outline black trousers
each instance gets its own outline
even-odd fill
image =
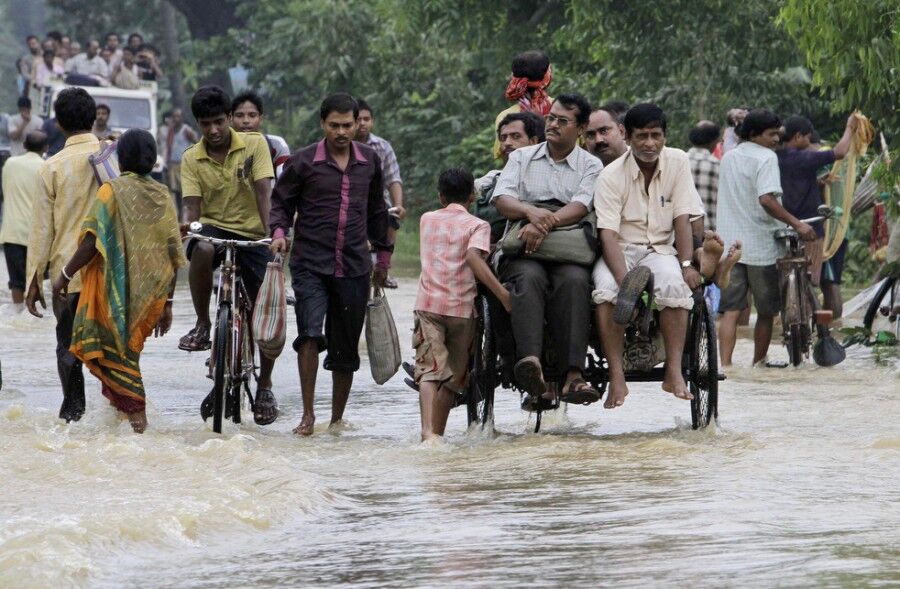
[[[57,320],[56,331],[57,346],[56,350],[58,371],[64,395],[59,417],[68,420],[73,419],[77,420],[83,414],[85,405],[84,394],[84,379],[82,369],[82,362],[75,357],[69,350],[71,344],[73,323],[79,298],[79,293],[69,294],[64,302],[54,298],[52,304],[54,314]]]
[[[543,361],[544,327],[545,321],[550,334],[553,348],[550,355],[553,365],[560,377],[570,369],[583,370],[588,344],[590,325],[590,302],[591,292],[589,268],[571,264],[556,264],[518,258],[505,260],[500,267],[500,280],[510,286],[512,307],[511,318],[517,360],[527,356],[536,356]]]

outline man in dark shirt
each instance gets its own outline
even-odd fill
[[[776,152],[778,157],[783,194],[782,201],[784,208],[795,217],[801,220],[819,215],[817,209],[824,202],[819,180],[817,176],[820,169],[844,158],[848,152],[851,140],[857,126],[857,120],[853,115],[848,118],[842,137],[832,150],[810,150],[814,128],[810,121],[803,116],[791,116],[784,121],[785,132],[782,139],[784,148]],[[814,285],[819,285],[822,267],[822,255],[824,231],[824,222],[812,224],[819,239],[806,245],[807,254],[810,260],[810,268],[811,280]],[[826,298],[830,300],[835,300],[831,292]],[[823,290],[834,290],[831,286],[826,289],[823,284]]]
[[[287,252],[288,243],[285,237],[293,222],[295,238],[290,261],[296,301],[298,336],[293,345],[298,354],[304,416],[294,432],[305,436],[312,435],[315,421],[314,398],[319,352],[328,349],[323,368],[333,372],[332,425],[341,421],[355,373],[359,366],[358,344],[364,321],[371,272],[375,285],[384,286],[393,246],[388,237],[388,212],[383,196],[381,160],[371,147],[351,141],[356,132],[359,107],[349,94],[339,93],[326,98],[319,109],[324,139],[295,152],[287,162],[273,192],[270,225],[273,239],[272,250],[277,253]],[[376,249],[376,263],[373,273],[368,241]]]

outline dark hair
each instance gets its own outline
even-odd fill
[[[58,43],[61,43],[63,35],[58,31],[54,30],[47,32],[46,37],[47,39],[51,39]]]
[[[121,49],[122,52],[128,52],[134,56],[136,51],[126,44]]]
[[[143,43],[138,49],[138,51],[149,51],[153,53],[157,56],[161,55],[160,54],[159,50],[153,45],[149,43]]]
[[[813,130],[813,131],[810,138],[810,143],[813,144],[817,144],[821,143],[821,138],[819,134],[816,130]]]
[[[576,116],[576,122],[579,126],[588,124],[591,110],[591,106],[588,100],[579,94],[570,93],[568,94],[562,94],[557,97],[555,101],[559,103],[569,110],[577,108],[578,112]]]
[[[358,110],[361,112],[365,110],[369,112],[374,119],[374,111],[371,106],[366,100],[358,98],[356,101],[358,106]]]
[[[626,133],[630,135],[633,130],[659,126],[665,134],[667,127],[667,123],[665,115],[661,108],[654,104],[650,103],[641,103],[634,106],[628,110],[623,120]]]
[[[91,131],[96,118],[96,104],[93,98],[81,87],[70,87],[62,90],[57,97],[53,106],[57,122],[61,128],[69,134]]]
[[[742,122],[736,129],[738,136],[744,140],[749,140],[753,137],[760,135],[767,130],[773,128],[779,128],[781,125],[781,121],[777,115],[767,109],[753,109],[747,115]]]
[[[53,49],[44,49],[42,53],[43,58],[48,56],[55,57],[56,53],[57,52]]]
[[[797,135],[811,135],[815,131],[811,122],[806,117],[794,115],[787,118],[784,122],[784,133],[782,140],[786,142],[791,140]]]
[[[41,153],[47,144],[47,138],[46,134],[40,131],[30,131],[25,137],[23,144],[24,148],[28,151]]]
[[[129,44],[130,46],[131,39],[136,37],[141,40],[142,45],[144,40],[144,39],[142,35],[138,33],[134,32],[135,33],[131,33],[128,37],[127,44]]]
[[[441,172],[438,181],[438,188],[439,192],[448,203],[466,203],[474,191],[474,177],[469,171],[462,167],[453,167]]]
[[[117,141],[116,152],[120,169],[124,172],[131,172],[141,175],[149,174],[152,170],[157,158],[157,152],[156,143],[153,137],[148,131],[141,129],[129,129]]]
[[[359,115],[359,105],[350,94],[344,93],[336,93],[329,96],[321,103],[320,110],[320,118],[324,121],[331,112],[344,113],[352,112],[354,119],[357,119]]]
[[[120,38],[118,34],[114,32],[108,32],[104,37],[104,39],[105,41],[109,39],[111,36],[115,36],[116,38],[120,40]]]
[[[530,111],[528,112],[510,113],[503,118],[498,125],[496,130],[498,138],[502,128],[511,123],[518,121],[522,122],[526,135],[530,138],[536,138],[539,143],[545,141],[544,126],[544,120],[538,115]]]
[[[216,117],[223,114],[227,115],[231,115],[231,101],[227,93],[221,88],[217,86],[202,86],[194,95],[191,100],[191,110],[195,119],[208,118]]]
[[[17,108],[25,108],[32,109],[32,101],[27,97],[23,96],[18,98],[17,103]]]
[[[26,44],[32,39],[38,40],[39,42],[39,38],[35,35],[31,34],[27,36],[25,40],[26,42]]]
[[[102,103],[98,104],[97,105],[96,110],[105,110],[108,115],[111,111],[110,107],[106,104]]]
[[[264,114],[263,107],[263,102],[260,96],[255,91],[249,90],[245,90],[237,95],[233,100],[231,106],[231,111],[234,112],[242,103],[250,101],[256,108],[261,116]]]
[[[622,124],[625,116],[630,107],[625,101],[610,101],[600,106],[595,110],[601,110],[608,113],[617,123]]]
[[[698,147],[705,147],[716,141],[720,137],[721,130],[719,126],[715,124],[711,124],[707,123],[696,126],[689,132],[688,137],[691,144]]]
[[[538,50],[530,50],[517,54],[512,61],[512,75],[518,77],[524,77],[532,81],[539,81],[543,79],[550,65],[550,60],[548,56],[545,52]]]

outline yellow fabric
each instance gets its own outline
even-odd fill
[[[42,275],[49,261],[51,278],[56,278],[77,249],[77,242],[83,220],[92,203],[98,187],[88,156],[100,149],[99,140],[89,131],[68,138],[63,150],[44,162],[40,168],[41,188],[33,202],[26,270],[26,280],[29,286],[36,276],[38,291],[42,289]],[[67,287],[70,293],[81,292],[81,277],[77,273]]]
[[[9,158],[5,163],[2,170],[3,213],[0,229],[0,243],[9,243],[27,246],[29,239],[29,228],[32,216],[32,203],[41,190],[40,177],[38,172],[44,161],[36,152],[28,152],[22,155]]]
[[[145,341],[159,321],[177,269],[187,263],[183,252],[175,208],[167,188],[151,179],[128,173],[101,186],[89,213],[84,220],[81,238],[89,233],[95,235],[98,254],[82,271],[83,286],[74,321],[71,350],[111,391],[113,404],[129,413],[143,402],[144,390],[138,362]]]
[[[494,141],[492,151],[492,155],[495,160],[499,160],[502,159],[502,155],[500,143],[497,134],[497,128],[500,123],[507,115],[521,112],[521,108],[518,102],[499,113],[495,119],[493,129]]]
[[[594,202],[598,229],[607,229],[618,232],[620,244],[650,245],[658,254],[673,255],[677,253],[674,245],[674,219],[682,215],[703,215],[700,199],[694,183],[689,160],[685,151],[664,146],[659,158],[657,168],[650,183],[649,191],[645,189],[644,177],[630,151],[604,168],[598,177],[594,194]]]
[[[855,111],[852,115],[858,119],[857,129],[852,137],[849,150],[845,158],[836,162],[830,174],[839,179],[842,190],[841,203],[833,203],[831,185],[825,184],[823,191],[824,202],[829,206],[840,206],[843,210],[842,215],[825,221],[825,232],[823,260],[827,260],[834,256],[840,247],[847,233],[851,218],[850,213],[856,186],[857,168],[857,161],[859,157],[865,154],[868,146],[874,138],[874,128],[868,119],[859,111]]]
[[[200,222],[214,226],[253,239],[260,239],[267,235],[268,229],[263,226],[258,210],[253,182],[257,180],[274,177],[271,157],[265,137],[259,133],[240,133],[231,129],[231,144],[224,163],[220,164],[208,156],[204,138],[184,152],[181,164],[181,181],[183,197],[198,197],[202,200]]]

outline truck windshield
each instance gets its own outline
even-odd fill
[[[94,96],[96,104],[106,104],[110,109],[110,117],[108,126],[112,128],[138,128],[150,131],[151,124],[150,101],[137,98],[108,97]]]

